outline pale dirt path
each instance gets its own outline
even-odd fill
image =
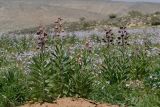
[[[77,98],[61,98],[63,99],[59,99],[51,104],[52,103],[48,103],[38,104],[40,103],[32,104],[27,104],[23,106],[20,107],[120,107],[117,105],[103,104],[99,104],[92,101],[80,98],[79,99]]]

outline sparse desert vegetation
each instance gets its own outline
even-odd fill
[[[41,23],[47,25],[49,24],[58,17],[60,16],[64,18],[68,22],[78,21],[80,17],[84,17],[88,20],[107,20],[110,14],[115,14],[118,16],[116,17],[122,16],[129,12],[133,10],[138,11],[145,14],[149,14],[160,10],[160,6],[159,3],[145,3],[137,2],[139,3],[133,2],[135,3],[125,2],[113,2],[110,0],[44,0],[15,0],[1,0],[0,3],[0,17],[1,15],[0,22],[1,26],[0,27],[0,31],[3,32],[9,31],[18,30],[26,28],[34,27],[40,24]]]
[[[83,12],[82,17],[74,16],[79,21],[69,21],[59,17],[57,20],[53,20],[49,23],[41,24],[37,27],[32,26],[16,30],[14,29],[10,31],[6,30],[7,32],[0,34],[0,107],[78,107],[103,107],[160,107],[160,32],[159,28],[160,22],[160,12],[158,11],[145,13],[145,12],[134,10],[130,11],[134,6],[132,7],[125,7],[128,9],[126,15],[122,12],[116,13],[99,13],[100,20],[92,6],[90,7],[87,12]],[[74,0],[76,1],[69,0],[73,3],[81,3],[77,6],[81,6],[84,1]],[[91,17],[96,16],[94,20],[89,20],[85,17],[84,13]],[[126,4],[113,2],[114,5],[121,4],[122,11]],[[41,1],[37,5],[35,0],[32,5],[39,7],[39,4],[45,3]],[[73,6],[71,8],[77,9],[76,11],[80,12],[79,7]],[[60,4],[68,3],[65,1],[59,1]],[[84,10],[89,5],[87,4],[81,9]],[[107,4],[102,5],[104,1],[97,2],[103,6]],[[66,4],[65,8],[72,5]],[[97,3],[96,0],[92,0],[93,3]],[[51,0],[46,0],[49,2],[52,4]],[[29,0],[28,5],[32,2]],[[147,2],[144,7],[148,6]],[[155,8],[158,4],[154,4]],[[128,2],[127,6],[131,4]]]
[[[48,30],[43,26],[39,26],[37,33],[20,34],[12,33],[1,35],[0,42],[1,42],[0,49],[0,89],[0,107],[10,107],[19,106],[31,102],[39,102],[41,103],[46,102],[51,103],[56,99],[65,97],[84,98],[103,103],[110,103],[118,106],[137,107],[159,107],[160,103],[160,82],[159,77],[160,61],[159,54],[160,56],[159,43],[154,40],[156,40],[159,32],[157,32],[151,28],[149,33],[144,32],[140,33],[136,33],[136,30],[134,31],[125,27],[120,27],[113,31],[112,27],[103,29],[105,30],[98,32],[102,35],[92,34],[84,36],[76,34],[65,32],[61,29],[65,28],[61,18],[60,18],[53,24],[54,26]],[[82,27],[87,22],[84,18],[81,21]],[[153,37],[153,36],[157,37],[152,41]]]

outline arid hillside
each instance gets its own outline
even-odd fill
[[[109,14],[114,13],[118,14],[120,15],[132,10],[138,10],[144,12],[152,12],[160,10],[160,4],[148,3],[135,3],[117,2],[113,2],[109,0],[0,0],[0,26],[1,24],[0,31],[2,32],[30,27],[39,25],[40,23],[43,24],[48,24],[54,21],[57,17],[61,17],[65,18],[65,21],[74,21],[79,20],[80,17],[85,17],[90,20],[101,19],[106,19]]]

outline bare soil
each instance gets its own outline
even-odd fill
[[[32,104],[30,103],[26,104],[20,107],[119,107],[118,105],[104,104],[97,103],[93,101],[88,100],[80,98],[62,98],[60,99],[59,99],[55,101],[52,103],[42,103],[44,104],[36,103]]]
[[[0,0],[0,32],[4,32],[16,30],[38,26],[41,24],[47,25],[52,23],[58,18],[56,17],[60,17],[64,18],[64,21],[75,21],[79,20],[80,17],[86,17],[86,19],[91,20],[98,20],[105,19],[109,16],[107,15],[114,13],[120,15],[127,13],[129,11],[133,10],[137,10],[146,13],[154,12],[160,10],[160,3],[139,3],[117,2],[113,2],[109,0]]]

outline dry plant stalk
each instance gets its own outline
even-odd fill
[[[47,40],[48,36],[48,35],[45,31],[45,27],[44,27],[41,25],[40,25],[38,30],[36,34],[38,35],[37,42],[37,49],[40,49],[42,53],[43,52],[44,52],[46,47],[46,43],[48,39]]]
[[[114,39],[113,35],[114,35],[112,31],[112,29],[108,28],[109,29],[105,29],[105,34],[106,34],[104,39],[102,40],[107,43],[107,47],[110,47],[110,45],[114,45],[113,41]]]
[[[82,61],[83,63],[82,58],[82,50],[77,56],[77,63],[80,65],[82,65]]]
[[[91,53],[92,51],[92,47],[91,43],[89,39],[88,38],[85,42],[85,47],[88,51],[89,52]]]
[[[120,27],[120,30],[117,32],[121,35],[118,37],[118,45],[125,46],[125,45],[129,45],[128,41],[127,41],[129,37],[128,34],[127,30],[126,32],[126,27]]]
[[[58,18],[57,21],[54,22],[54,33],[53,37],[59,37],[60,36],[62,32],[64,32],[62,20],[64,20],[62,18]]]

